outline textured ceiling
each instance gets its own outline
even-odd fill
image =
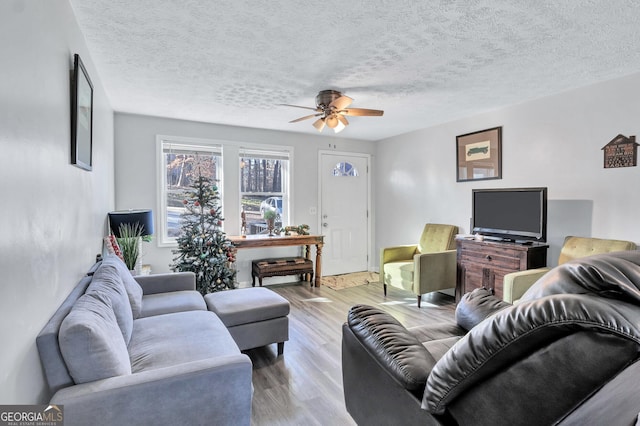
[[[601,81],[640,72],[640,2],[635,0],[487,1],[327,0],[320,2],[299,1],[197,0],[70,0],[111,103],[115,111],[242,126],[317,134],[310,120],[291,124],[287,122],[310,112],[276,104],[285,103],[314,107],[316,92],[326,89],[338,90],[355,99],[351,107],[384,109],[384,117],[349,117],[351,124],[338,136],[361,139],[376,140]],[[326,128],[323,134],[333,138],[334,132]]]

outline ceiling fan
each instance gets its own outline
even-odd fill
[[[372,109],[356,108],[347,108],[353,101],[353,99],[342,94],[341,92],[333,90],[324,90],[319,92],[316,98],[316,108],[286,104],[281,105],[313,110],[316,113],[290,121],[290,123],[293,123],[317,117],[320,117],[312,124],[320,133],[326,126],[333,129],[335,133],[342,131],[349,123],[345,116],[382,116],[385,111]]]

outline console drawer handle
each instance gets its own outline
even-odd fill
[[[491,261],[492,259],[493,258],[489,255],[486,255],[486,260]]]

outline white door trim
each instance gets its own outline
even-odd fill
[[[371,177],[371,154],[344,151],[326,150],[318,150],[318,201],[317,228],[319,233],[322,234],[323,230],[322,223],[322,210],[323,212],[322,199],[323,192],[322,183],[322,161],[323,155],[341,155],[359,157],[366,159],[367,169],[367,178],[366,182],[367,186],[367,270],[372,271],[373,260],[372,251],[372,216]]]

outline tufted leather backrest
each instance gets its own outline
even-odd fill
[[[447,250],[455,249],[455,236],[458,232],[458,227],[453,225],[439,224],[428,224],[425,225],[422,233],[418,247],[419,253],[430,253],[439,252]]]
[[[583,237],[567,236],[565,240],[559,256],[558,263],[559,265],[571,260],[592,255],[619,251],[636,250],[636,244],[629,241],[607,239],[591,238]]]
[[[496,385],[496,389],[505,389],[516,380],[522,382],[516,388],[535,391],[536,398],[518,397],[506,392],[515,399],[506,403],[507,407],[517,407],[511,420],[519,418],[519,411],[532,412],[537,407],[546,407],[536,420],[541,424],[552,424],[630,364],[637,361],[640,351],[640,251],[623,251],[615,253],[594,255],[575,260],[555,268],[532,286],[519,304],[501,310],[475,326],[437,362],[428,378],[422,407],[432,413],[441,414],[463,394],[468,398],[465,402],[478,396],[473,392],[488,392],[491,388],[475,386],[486,380]],[[499,418],[508,423],[504,415],[510,411],[502,407],[483,412],[484,419]],[[549,387],[548,382],[559,377],[568,385]]]
[[[589,294],[610,299],[615,299],[640,306],[640,251],[621,251],[613,253],[607,253],[584,257],[570,261],[551,270],[537,281],[521,298],[519,302],[532,301],[551,295],[566,294]]]

